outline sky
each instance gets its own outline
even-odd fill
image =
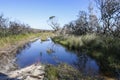
[[[87,11],[88,11],[89,1],[90,0],[0,0],[0,13],[4,14],[4,16],[10,18],[8,19],[15,21],[13,20],[18,20],[25,23],[29,24],[32,28],[41,29],[53,29],[48,25],[47,20],[48,20],[50,16],[56,16],[61,27],[65,24],[69,23],[71,21],[76,19],[77,17],[78,12],[82,10]]]

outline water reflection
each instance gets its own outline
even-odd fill
[[[82,72],[86,75],[98,75],[99,71],[99,68],[96,62],[84,53],[82,53],[78,52],[77,55],[78,56],[77,60],[74,64],[74,65],[78,70]]]
[[[19,53],[23,50],[25,49],[29,49],[31,46],[31,42],[29,43],[25,43],[27,44],[21,47],[19,47],[19,50],[18,48],[17,53]]]
[[[41,42],[40,40],[34,41],[36,42],[31,43],[28,45],[21,51],[19,53],[16,57],[17,58],[16,63],[22,68],[37,62],[40,62],[44,64],[49,64],[58,65],[60,63],[66,63],[73,66],[79,70],[86,74],[98,74],[99,70],[99,66],[97,65],[96,61],[90,58],[90,57],[83,53],[79,52],[72,52],[68,50],[62,46],[51,41],[51,39],[46,40],[48,41]]]

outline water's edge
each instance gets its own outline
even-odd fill
[[[59,44],[55,44],[53,41],[49,40],[41,42],[42,41],[38,40],[34,42],[29,44],[29,45],[24,48],[26,49],[21,50],[16,57],[17,58],[16,63],[17,63],[19,67],[23,68],[32,64],[39,62],[44,64],[48,64],[57,65],[63,63],[67,64],[74,67],[75,68],[81,71],[85,74],[90,74],[95,75],[99,74],[99,67],[94,59],[91,58],[84,53],[78,52],[77,53],[72,51],[72,52],[66,49],[66,48]]]
[[[12,45],[4,50],[2,51],[1,49],[0,54],[0,72],[6,73],[12,71],[16,70],[17,68],[18,70],[18,67],[15,62],[16,60],[16,58],[15,58],[18,52],[23,49],[26,45],[26,44],[31,43],[39,39],[40,38],[35,38],[31,40],[26,40],[20,43]]]

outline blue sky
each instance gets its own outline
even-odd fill
[[[77,17],[77,15],[80,10],[85,10],[86,12],[89,4],[89,0],[0,0],[0,13],[3,13],[5,17],[7,17],[11,19],[12,20],[20,20],[22,22],[29,24],[31,27],[41,29],[51,29],[51,27],[47,24],[47,20],[48,20],[50,16],[56,16],[58,19],[58,21],[62,27],[65,24],[70,22],[71,21],[76,19]]]

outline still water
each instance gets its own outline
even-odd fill
[[[44,64],[48,64],[57,65],[61,63],[66,63],[72,66],[86,74],[99,74],[99,67],[96,61],[88,56],[84,53],[80,52],[73,52],[68,50],[64,47],[62,45],[56,44],[51,40],[49,39],[43,42],[40,41],[42,40],[37,40],[34,42],[28,44],[20,51],[18,53],[16,57],[16,61],[17,65],[21,68],[28,66],[32,64],[40,62],[40,63]]]

